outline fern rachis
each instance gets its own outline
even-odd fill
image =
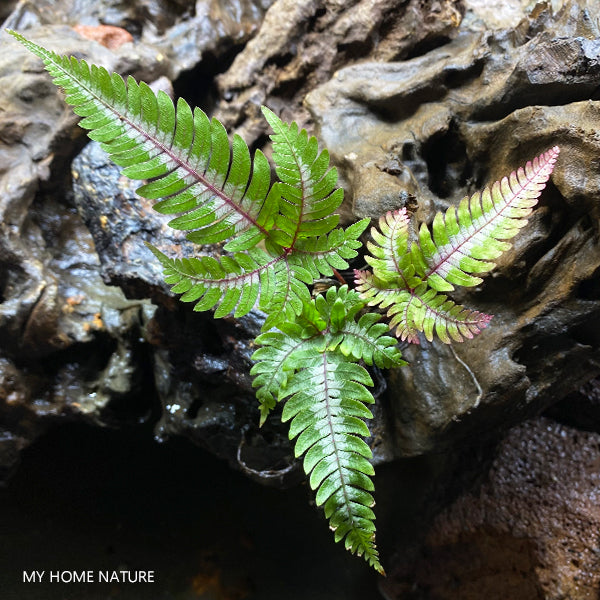
[[[344,196],[326,150],[319,151],[317,140],[295,124],[285,124],[266,107],[262,111],[272,128],[273,160],[278,180],[272,183],[269,161],[259,150],[251,157],[246,143],[237,135],[230,141],[222,124],[180,99],[175,105],[165,93],[154,94],[148,86],[75,59],[62,57],[10,32],[43,61],[57,84],[61,86],[91,139],[97,140],[127,177],[146,180],[137,193],[155,202],[156,211],[171,216],[170,227],[186,232],[192,243],[223,243],[224,255],[173,259],[149,246],[164,268],[165,280],[184,301],[195,303],[195,310],[214,310],[215,317],[244,315],[257,306],[267,314],[262,334],[258,337],[252,370],[262,423],[279,401],[285,401],[281,418],[290,422],[290,439],[295,439],[296,457],[304,456],[303,467],[338,541],[345,540],[346,549],[363,556],[376,570],[383,573],[375,543],[372,452],[366,442],[372,381],[366,367],[390,368],[404,365],[390,328],[402,339],[418,343],[420,332],[448,343],[472,337],[489,324],[490,316],[454,303],[444,294],[458,285],[475,286],[514,236],[523,225],[553,169],[559,148],[553,148],[518,171],[434,218],[431,232],[425,224],[414,234],[405,209],[384,215],[373,229],[366,260],[372,270],[355,271],[356,290],[333,287],[311,299],[309,287],[322,276],[331,277],[357,255],[368,219],[340,229],[336,212]],[[368,305],[386,310],[387,325],[376,312],[365,311]]]

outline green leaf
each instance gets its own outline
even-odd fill
[[[396,302],[388,311],[387,316],[392,318],[389,323],[390,328],[396,328],[396,336],[414,343],[418,343],[417,332],[423,332],[428,341],[432,341],[434,331],[441,341],[448,344],[454,341],[461,342],[466,338],[470,339],[488,325],[492,316],[456,304],[446,296],[428,288],[425,283],[416,289],[410,297],[406,297],[403,301]]]
[[[305,129],[299,129],[296,123],[285,124],[271,111],[263,106],[263,114],[275,132],[270,136],[273,143],[273,161],[276,166],[276,172],[282,183],[280,190],[281,194],[279,208],[280,212],[276,219],[276,228],[280,231],[276,242],[285,247],[294,248],[298,240],[328,234],[337,224],[340,218],[334,214],[343,199],[343,191],[337,188],[337,170],[329,167],[329,155],[326,149],[319,153],[317,138],[308,135]]]
[[[195,310],[208,310],[218,305],[214,317],[219,317],[232,312],[237,316],[243,316],[252,310],[262,289],[261,282],[277,260],[269,256],[263,251],[258,249],[229,256],[222,256],[220,261],[210,256],[178,259],[171,259],[151,245],[146,245],[163,265],[165,280],[171,286],[174,293],[182,294],[181,300],[185,302],[196,302]]]
[[[363,219],[345,229],[335,229],[327,235],[323,235],[315,238],[299,239],[294,246],[294,250],[289,257],[290,263],[302,268],[309,273],[312,279],[316,279],[322,275],[330,277],[334,274],[334,269],[343,270],[349,267],[347,260],[354,258],[358,255],[357,249],[362,245],[358,238],[368,225],[369,219]]]
[[[87,136],[100,142],[115,163],[123,167],[123,174],[134,179],[150,179],[137,193],[152,200],[162,199],[154,206],[160,213],[178,215],[169,223],[174,228],[189,232],[188,239],[199,244],[218,243],[241,235],[233,250],[252,249],[272,228],[278,209],[279,193],[270,194],[270,168],[264,156],[258,151],[252,160],[245,142],[235,135],[231,147],[224,127],[216,120],[211,120],[199,109],[192,110],[184,100],[179,99],[175,108],[170,98],[163,92],[156,94],[144,83],[138,83],[130,76],[126,84],[119,75],[109,73],[103,68],[72,58],[62,57],[27,40],[17,32],[9,32],[43,61],[54,82],[66,91],[66,100],[82,118],[79,125],[90,130]]]
[[[371,234],[374,242],[368,242],[367,246],[372,256],[367,256],[366,260],[373,267],[373,272],[378,279],[399,281],[406,289],[410,287],[408,280],[414,275],[414,271],[405,274],[405,270],[411,267],[411,263],[407,260],[408,254],[409,226],[410,221],[405,208],[393,212],[389,212],[379,219],[378,228],[372,227]]]
[[[370,448],[357,436],[369,436],[369,431],[362,419],[372,416],[362,402],[356,399],[356,388],[365,390],[361,393],[370,396],[364,385],[371,382],[364,369],[339,353],[324,351],[319,356],[307,357],[301,368],[291,376],[284,392],[289,399],[284,406],[282,421],[290,421],[290,438],[296,437],[296,456],[306,454],[304,465],[312,489],[316,490],[316,504],[324,506],[336,542],[344,539],[348,550],[361,556],[379,572],[383,572],[375,544],[375,535],[372,491],[374,486],[370,477],[375,473],[367,458],[371,456]]]
[[[304,356],[306,351],[310,351],[312,345],[311,341],[304,338],[300,327],[292,327],[288,325],[286,333],[275,331],[263,333],[255,340],[260,349],[255,351],[252,357],[256,362],[249,373],[254,377],[253,386],[257,388],[256,396],[259,402],[261,415],[260,424],[262,426],[271,410],[275,407],[281,393],[286,388],[289,377],[297,368],[297,361],[300,356]]]

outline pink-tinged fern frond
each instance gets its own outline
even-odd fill
[[[444,214],[438,213],[434,219],[432,227],[433,239],[427,226],[423,224],[420,229],[418,242],[411,246],[412,260],[418,274],[436,291],[449,291],[454,289],[454,285],[473,286],[481,283],[482,279],[471,274],[489,272],[495,265],[494,260],[511,246],[507,241],[515,236],[525,223],[552,172],[559,153],[559,148],[555,146],[510,175],[468,198],[464,198],[457,208],[452,206]]]
[[[448,299],[446,295],[440,294],[423,284],[413,291],[409,298],[393,305],[387,312],[387,317],[392,317],[390,321],[390,328],[396,328],[396,336],[413,343],[418,343],[417,332],[423,332],[428,341],[432,341],[434,331],[443,343],[449,344],[453,341],[462,342],[465,338],[471,339],[489,324],[492,316],[459,305]]]
[[[418,332],[423,332],[428,340],[432,342],[434,330],[442,342],[449,343],[453,340],[458,342],[472,338],[488,325],[493,316],[456,304],[445,295],[439,294],[424,283],[411,290],[394,287],[394,282],[384,282],[368,271],[355,270],[356,289],[370,306],[378,306],[382,309],[388,309],[386,315],[390,319],[389,326],[402,341],[419,344]]]

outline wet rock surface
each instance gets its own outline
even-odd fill
[[[3,435],[1,444],[9,450],[1,462],[3,469],[9,470],[17,456],[14,448],[23,448],[56,419],[82,419],[104,424],[111,421],[112,404],[118,405],[123,398],[130,398],[125,417],[147,418],[150,403],[140,408],[134,397],[152,392],[142,383],[146,352],[140,345],[141,332],[153,310],[148,301],[128,301],[121,290],[103,283],[93,239],[69,199],[67,175],[70,161],[84,142],[75,125],[76,121],[44,73],[39,63],[2,34],[0,58],[1,91],[3,111],[0,120],[1,187],[0,212],[0,353],[2,362],[0,391]],[[61,52],[90,56],[108,68],[146,75],[161,72],[151,55],[143,48],[136,52],[114,53],[97,43],[85,40],[67,26],[37,28],[39,42],[51,45]]]
[[[379,464],[410,456],[426,470],[399,477],[408,490],[411,478],[446,482],[429,509],[417,497],[404,515],[384,522],[421,523],[429,537],[413,543],[410,557],[401,554],[382,593],[388,598],[477,598],[502,588],[505,598],[591,598],[600,586],[587,529],[596,528],[594,454],[599,421],[593,377],[600,373],[600,142],[598,138],[600,54],[597,1],[546,2],[524,9],[527,2],[487,3],[478,1],[336,0],[92,2],[70,0],[32,3],[22,0],[0,18],[39,43],[147,81],[212,112],[254,146],[265,146],[267,129],[259,110],[262,103],[315,132],[337,166],[347,194],[342,216],[346,222],[405,206],[420,220],[429,221],[435,213],[557,143],[562,148],[559,163],[530,223],[490,277],[477,289],[454,295],[455,299],[495,316],[490,327],[475,339],[452,347],[425,342],[402,350],[410,365],[381,377],[371,443]],[[0,478],[10,474],[22,450],[56,422],[80,421],[104,427],[150,422],[158,439],[186,437],[252,478],[272,486],[289,486],[301,478],[284,429],[275,417],[261,430],[249,373],[254,340],[263,320],[260,313],[217,321],[176,301],[162,281],[161,271],[143,242],[150,241],[172,256],[222,252],[219,247],[195,248],[170,228],[93,143],[89,145],[38,62],[5,33],[0,33],[0,344]],[[455,483],[462,466],[449,456],[480,441],[481,462],[465,462],[464,486]],[[530,496],[541,517],[515,517]],[[495,459],[480,497],[470,490]],[[475,561],[471,541],[483,557],[469,572],[463,564]],[[549,408],[553,421],[528,420]],[[388,548],[395,545],[391,530],[380,534]],[[491,452],[497,440],[510,430],[499,450]],[[420,583],[415,592],[408,583],[414,575]],[[497,587],[505,574],[512,588]],[[588,396],[570,396],[583,385]],[[571,471],[571,489],[560,477]]]
[[[164,292],[160,271],[143,244],[144,239],[160,236],[167,229],[164,221],[152,227],[150,206],[141,211],[133,183],[123,180],[105,158],[85,163],[84,153],[71,173],[70,163],[84,144],[84,135],[38,61],[4,32],[0,37],[0,72],[3,113],[0,117],[0,164],[2,183],[0,253],[0,352],[3,363],[2,373],[3,473],[9,473],[22,449],[57,418],[87,419],[104,425],[151,417],[163,401],[160,436],[175,429],[173,421],[185,421],[182,430],[196,431],[198,404],[195,387],[180,392],[177,376],[173,381],[160,370],[172,366],[153,358],[152,342],[160,336],[145,329],[155,311],[148,298]],[[174,2],[107,3],[103,2],[18,2],[3,27],[21,30],[37,42],[60,53],[79,56],[112,70],[169,88],[171,79],[205,59],[208,73],[216,61],[253,33],[269,3],[223,2],[204,3]],[[236,439],[213,445],[236,465],[243,438],[236,420],[230,418],[231,403],[215,401],[215,412],[222,415],[210,423],[212,442],[226,431]],[[226,361],[237,388],[241,378],[236,373],[248,370],[248,349],[241,358]],[[198,368],[201,377],[221,377],[220,369]],[[76,211],[77,199],[88,200],[93,191],[95,208],[79,202],[80,214]],[[98,178],[86,180],[85,171],[97,170]],[[252,394],[244,384],[242,393],[248,405]],[[198,353],[204,359],[201,348],[191,352],[192,365]],[[147,377],[156,364],[157,381]],[[237,324],[223,336],[236,336]],[[246,413],[238,420],[244,424],[252,421]],[[195,84],[201,86],[207,79],[200,76]],[[169,388],[168,400],[160,393]]]

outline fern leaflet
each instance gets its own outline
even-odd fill
[[[343,189],[336,188],[337,182],[337,170],[329,167],[329,155],[327,150],[319,151],[316,138],[308,135],[304,129],[299,130],[296,123],[288,124],[282,122],[272,111],[263,107],[263,114],[275,132],[271,137],[273,145],[273,161],[276,166],[276,172],[281,182],[279,213],[276,218],[277,233],[275,239],[281,246],[293,248],[298,239],[326,234],[336,226],[340,217],[334,214],[343,200]]]

